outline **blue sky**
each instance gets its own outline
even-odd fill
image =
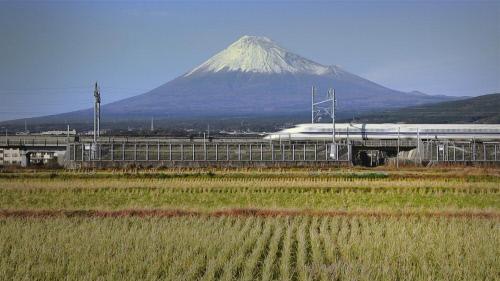
[[[260,35],[269,37],[291,51],[325,65],[336,64],[351,72],[391,88],[404,91],[418,90],[431,94],[462,95],[477,95],[500,92],[500,2],[462,1],[385,1],[315,2],[268,1],[250,2],[119,2],[17,2],[0,2],[0,120],[58,113],[90,107],[92,103],[92,84],[96,79],[101,83],[104,103],[146,92],[186,72],[244,35]]]

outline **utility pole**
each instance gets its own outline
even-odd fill
[[[91,147],[91,158],[93,159],[97,159],[98,144],[97,144],[99,136],[100,136],[100,105],[101,99],[100,94],[100,90],[98,86],[97,82],[95,83],[94,94],[95,101],[94,106],[94,129],[93,136],[94,138],[93,143]]]
[[[98,86],[97,81],[95,84],[94,95],[95,99],[94,108],[94,142],[96,143],[98,138],[100,135],[100,102],[101,104],[100,90]]]

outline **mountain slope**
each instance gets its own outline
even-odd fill
[[[326,66],[302,57],[287,50],[266,37],[244,36],[225,49],[185,74],[146,93],[102,106],[102,122],[119,120],[140,119],[150,120],[151,116],[174,118],[197,118],[213,116],[264,116],[303,113],[310,111],[311,91],[312,84],[318,88],[317,99],[325,96],[328,88],[335,88],[337,95],[339,113],[349,113],[350,116],[369,111],[431,103],[455,99],[451,97],[426,95],[418,92],[406,93],[387,88],[351,73],[337,66]],[[61,122],[91,121],[92,109],[38,118],[29,121],[36,123],[48,122],[52,123]],[[102,95],[106,96],[106,89],[102,89]]]
[[[165,84],[147,93],[104,106],[104,112],[113,115],[137,115],[188,116],[255,115],[273,113],[290,113],[310,110],[310,89],[312,85],[318,86],[320,96],[330,87],[334,87],[338,95],[339,107],[346,111],[363,112],[367,110],[398,107],[442,101],[452,99],[444,96],[431,96],[418,93],[405,93],[387,88],[348,72],[336,66],[325,66],[299,56],[288,51],[266,37],[244,36],[224,50],[184,75]]]
[[[378,123],[393,122],[418,123],[500,123],[500,94],[496,93],[462,100],[446,102],[428,105],[417,106],[394,110],[388,110],[377,113],[370,114],[362,116],[356,120],[362,122]]]

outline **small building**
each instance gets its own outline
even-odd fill
[[[57,152],[53,151],[49,152],[35,152],[30,154],[29,157],[29,164],[43,164],[43,165],[47,164],[54,159],[58,158],[57,157]]]
[[[22,157],[20,149],[16,148],[0,148],[0,165],[21,165],[22,163]]]

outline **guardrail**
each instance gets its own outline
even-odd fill
[[[60,138],[54,139],[25,139],[21,138],[19,139],[6,139],[2,142],[0,142],[0,147],[51,147],[55,146],[60,147],[65,147],[69,142],[66,140],[58,139]]]

